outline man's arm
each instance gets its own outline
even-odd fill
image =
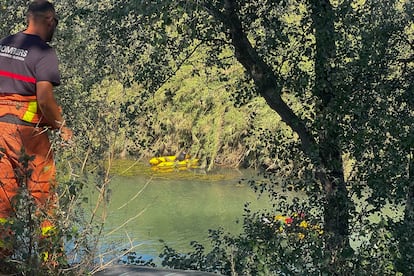
[[[50,126],[54,129],[60,129],[62,138],[66,141],[71,139],[73,134],[71,130],[65,126],[64,120],[61,114],[61,109],[58,105],[54,97],[53,92],[53,86],[51,82],[45,81],[41,81],[36,83],[36,87],[37,101],[39,107],[45,119]]]

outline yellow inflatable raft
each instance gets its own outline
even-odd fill
[[[164,162],[173,162],[175,161],[177,157],[175,156],[162,156],[160,157],[154,157],[149,160],[149,163],[152,165],[157,165]]]
[[[152,166],[152,169],[156,170],[173,169],[177,169],[182,170],[190,168],[197,168],[199,165],[199,159],[190,159],[190,158],[179,161],[176,156],[162,156],[160,157],[154,157],[149,160],[149,162]]]

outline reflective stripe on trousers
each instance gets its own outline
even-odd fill
[[[18,194],[22,185],[18,181],[18,177],[24,175],[29,169],[30,175],[26,184],[29,191],[38,209],[38,213],[47,216],[40,219],[45,221],[45,229],[41,231],[45,234],[53,228],[52,220],[54,211],[57,206],[57,198],[54,191],[56,186],[55,177],[55,168],[52,151],[47,132],[44,132],[43,129],[30,126],[18,125],[4,122],[0,122],[0,128],[1,132],[0,139],[0,215],[1,221],[6,222],[13,219],[15,210],[11,203],[13,198]],[[25,155],[34,157],[34,159],[29,161],[26,169],[19,160],[21,160],[23,150]],[[10,230],[4,229],[3,235],[11,235]],[[2,224],[8,226],[4,223]]]

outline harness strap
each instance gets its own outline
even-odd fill
[[[20,95],[13,94],[12,96],[4,96],[5,98],[0,97],[0,109],[1,107],[0,115],[11,114],[17,116],[21,120],[31,123],[37,123],[42,120],[42,116],[38,107],[38,104],[35,97],[31,97],[29,96],[25,97]]]
[[[3,116],[0,116],[0,122],[2,122],[19,125],[28,126],[36,127],[38,125],[34,123],[31,123],[24,121],[20,119],[16,116],[11,114],[7,114]]]

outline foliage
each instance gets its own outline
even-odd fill
[[[57,275],[68,265],[63,246],[63,239],[67,236],[63,233],[69,229],[63,228],[60,220],[61,214],[57,213],[52,219],[50,214],[46,214],[45,210],[39,209],[36,205],[35,200],[29,191],[28,182],[32,172],[30,163],[34,160],[35,156],[28,156],[22,148],[20,157],[18,161],[21,165],[20,169],[16,171],[16,176],[19,188],[17,194],[13,197],[11,202],[14,213],[12,217],[8,218],[4,218],[0,221],[2,253],[6,254],[0,261],[1,265],[0,272],[13,274],[18,273],[23,273],[27,275]],[[53,228],[49,229],[45,228],[41,223],[45,221],[51,221]]]
[[[160,138],[150,146],[158,150],[154,153],[161,155],[176,154],[182,149],[188,149],[191,154],[205,161],[202,166],[210,169],[215,165],[222,165],[238,167],[246,159],[245,166],[254,166],[257,162],[253,159],[246,160],[247,148],[243,145],[248,144],[246,140],[251,138],[252,126],[261,124],[265,125],[269,119],[278,119],[262,101],[257,100],[248,106],[237,108],[232,105],[231,90],[234,85],[233,79],[237,79],[241,75],[240,68],[234,65],[226,69],[213,69],[203,68],[204,52],[198,53],[184,64],[180,71],[154,95],[153,100],[149,102],[155,107],[154,121],[160,125],[157,127],[153,126],[154,131],[153,135]],[[256,122],[254,113],[261,113],[262,121]],[[273,130],[278,125],[267,125]]]
[[[328,261],[327,255],[321,250],[323,241],[322,237],[323,233],[318,225],[317,219],[303,213],[308,211],[302,204],[300,212],[292,212],[286,217],[270,211],[266,214],[258,213],[251,213],[246,204],[243,224],[244,232],[238,236],[229,235],[220,230],[210,230],[210,237],[213,249],[207,254],[202,246],[194,242],[194,251],[182,255],[167,246],[161,256],[164,257],[163,265],[175,268],[189,268],[219,273],[226,275],[319,275],[324,261]],[[282,202],[293,208],[300,203],[291,204],[281,198]]]
[[[246,214],[244,235],[233,237],[212,231],[213,252],[204,255],[204,249],[194,242],[195,252],[184,256],[168,248],[164,258],[175,267],[188,267],[228,273],[297,273],[338,272],[407,273],[412,270],[413,240],[410,234],[414,222],[413,153],[413,7],[411,1],[302,0],[258,1],[124,1],[120,3],[109,1],[72,0],[55,2],[61,19],[55,43],[62,62],[63,87],[58,88],[57,96],[65,111],[66,118],[77,134],[76,147],[56,151],[61,164],[64,210],[71,210],[82,198],[78,197],[83,186],[94,183],[104,199],[109,178],[105,161],[117,154],[131,153],[139,158],[159,154],[174,154],[182,148],[190,148],[192,154],[202,157],[206,169],[218,164],[244,165],[264,169],[267,180],[257,189],[279,199],[279,185],[284,189],[302,190],[307,193],[309,210],[317,210],[316,224],[322,223],[326,231],[322,237],[294,241],[264,224],[260,214]],[[23,25],[23,1],[4,1],[0,4],[3,35],[19,30]],[[366,218],[382,210],[384,206],[403,207],[403,218],[398,221],[386,216],[377,224]],[[98,241],[71,232],[70,222],[64,235],[74,236],[87,251]],[[355,236],[368,239],[352,254],[348,245],[349,237]],[[100,233],[105,216],[100,223],[83,226],[85,234]],[[281,201],[278,211],[289,213],[291,209]],[[364,199],[371,207],[360,208],[358,200]],[[93,257],[89,255],[84,264],[90,267]],[[327,259],[323,249],[330,250],[332,255]]]
[[[412,54],[411,39],[405,29],[413,23],[409,15],[409,2],[388,2],[381,5],[374,1],[357,2],[343,1],[333,3],[331,12],[328,1],[302,1],[271,3],[249,3],[242,1],[206,2],[200,1],[199,8],[211,13],[214,23],[206,19],[207,25],[213,24],[228,27],[220,30],[228,34],[235,49],[235,55],[254,81],[259,92],[299,137],[301,145],[286,148],[285,155],[279,155],[286,165],[291,159],[296,168],[298,183],[306,183],[311,196],[325,201],[325,227],[340,239],[327,235],[327,249],[332,250],[332,261],[336,264],[329,273],[335,273],[346,267],[347,257],[342,260],[341,255],[347,256],[346,237],[341,248],[332,248],[330,244],[342,243],[340,236],[350,236],[348,218],[357,220],[361,219],[350,199],[350,195],[359,196],[369,188],[368,201],[376,207],[363,213],[366,217],[387,204],[399,205],[402,201],[406,207],[405,213],[411,214],[412,190],[412,179],[410,169],[412,150],[412,143],[407,141],[405,137],[411,137],[412,111],[407,96],[412,94],[410,67]],[[294,120],[276,95],[284,92],[296,97],[296,101],[304,101],[312,110],[306,117],[296,111]],[[292,55],[283,56],[286,51],[278,48],[285,45],[285,34],[300,45],[308,45],[307,49],[293,47],[293,40],[288,45],[289,53],[314,61],[315,71],[309,70],[310,66],[299,62],[283,66],[276,57],[286,58],[287,62],[295,60]],[[403,234],[404,239],[399,250],[406,268],[410,262],[412,239]],[[355,161],[350,177],[344,183],[343,160],[346,153]],[[407,271],[399,262],[398,254],[384,254],[394,265],[384,270]],[[408,215],[402,222],[390,225],[389,234],[401,237],[402,231],[395,233],[392,226],[412,225],[412,216]],[[269,22],[277,22],[272,28],[279,31],[277,36],[266,30]],[[318,181],[306,180],[312,170]],[[299,119],[310,132],[303,131],[297,124]],[[269,190],[281,180],[269,180]],[[300,154],[295,156],[297,146],[303,150],[305,157]],[[275,139],[269,139],[268,147],[276,146]],[[295,76],[306,76],[298,81]],[[283,81],[287,71],[291,74]],[[369,220],[362,221],[374,226]],[[204,18],[205,14],[200,12],[199,16]],[[264,42],[270,36],[272,41]],[[249,41],[243,40],[244,34]],[[310,89],[314,95],[309,96]]]
[[[281,193],[278,198],[275,209],[252,213],[246,204],[243,225],[244,232],[237,236],[225,233],[221,230],[210,230],[210,238],[212,249],[208,250],[196,242],[192,242],[193,251],[181,253],[166,245],[161,255],[163,259],[163,266],[179,269],[194,269],[228,275],[329,275],[333,269],[327,269],[329,261],[329,256],[323,248],[324,237],[327,233],[323,232],[321,215],[314,206],[308,205],[307,200],[295,198],[289,199]],[[392,233],[387,229],[386,220],[381,220],[377,222],[363,225],[367,228],[368,239],[359,240],[358,250],[346,252],[341,257],[343,262],[334,270],[340,275],[400,275],[394,263],[398,254],[398,244]],[[363,233],[358,233],[360,239]],[[368,213],[361,211],[365,216]]]
[[[146,261],[148,260],[143,260],[142,256],[138,256],[136,252],[129,252],[125,255],[125,259],[119,261],[119,263],[124,264],[133,265],[146,266],[155,267],[155,264],[151,261],[153,260]]]

